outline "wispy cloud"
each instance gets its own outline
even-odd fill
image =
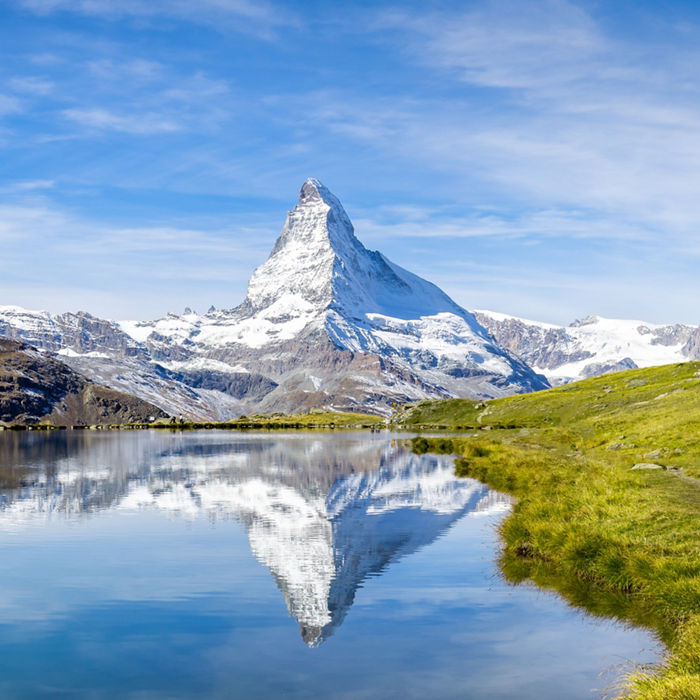
[[[21,112],[22,110],[21,101],[17,98],[13,96],[0,94],[0,116]]]
[[[148,83],[152,81],[162,79],[166,73],[166,68],[161,62],[139,58],[124,59],[120,57],[119,61],[112,58],[101,58],[89,61],[86,65],[88,72],[100,80],[113,84],[127,80],[133,85],[133,81]]]
[[[241,223],[232,228],[198,229],[154,224],[139,226],[114,226],[99,220],[85,218],[53,204],[49,199],[32,194],[27,187],[26,196],[11,204],[0,204],[0,241],[3,250],[0,303],[60,311],[70,308],[84,308],[90,298],[90,312],[111,316],[157,317],[169,310],[178,310],[186,305],[205,308],[212,304],[225,308],[241,302],[245,293],[245,284],[253,268],[264,261],[273,232],[258,225]],[[45,293],[52,287],[54,294]]]
[[[381,206],[372,218],[355,218],[355,228],[364,240],[379,241],[390,239],[415,238],[454,238],[497,237],[505,239],[543,239],[628,241],[639,244],[653,242],[657,239],[655,232],[645,230],[638,225],[614,223],[607,218],[598,218],[593,213],[568,210],[542,210],[531,212],[522,212],[509,218],[493,212],[464,214],[460,216],[444,216],[438,211],[427,208],[418,213],[412,211],[408,217],[401,215],[401,208],[389,208],[384,217]]]
[[[569,87],[577,81],[587,80],[594,74],[601,78],[600,71],[604,65],[603,54],[609,49],[609,45],[590,16],[582,8],[564,0],[541,0],[524,4],[515,0],[499,0],[478,4],[477,9],[448,13],[432,12],[429,5],[419,14],[397,11],[381,12],[377,20],[377,29],[397,29],[412,38],[407,47],[414,60],[426,61],[455,72],[468,83],[497,88],[515,88],[545,93],[552,88]]]
[[[128,55],[124,46],[113,43],[92,48],[96,51],[102,51],[105,55],[84,61],[82,52],[72,55],[53,54],[54,73],[51,80],[32,76],[14,76],[5,83],[15,94],[0,95],[0,115],[32,111],[35,119],[44,120],[44,130],[38,138],[43,144],[57,139],[91,137],[102,132],[113,132],[135,136],[170,134],[192,130],[202,131],[215,128],[233,115],[231,88],[227,80],[210,76],[200,69],[188,74],[164,62]],[[66,132],[66,125],[80,128]],[[77,66],[64,70],[77,62]]]
[[[235,30],[254,34],[264,39],[274,39],[281,28],[300,25],[300,19],[286,8],[261,0],[199,0],[195,3],[188,0],[20,0],[20,4],[25,8],[38,14],[46,15],[58,12],[68,12],[112,20],[131,18],[146,20],[164,17],[189,21],[214,27],[220,30]]]
[[[119,131],[132,134],[147,135],[162,133],[168,133],[176,131],[181,127],[173,121],[168,120],[157,114],[150,113],[122,115],[116,114],[106,109],[98,108],[91,109],[67,109],[62,112],[64,117],[91,129]]]
[[[45,190],[53,188],[55,184],[55,180],[33,180],[29,181],[22,181],[10,183],[0,187],[0,193],[6,194],[23,193],[34,191]]]
[[[21,77],[17,76],[10,79],[7,84],[10,89],[16,92],[39,96],[44,96],[50,94],[54,88],[54,82],[37,76],[25,76]]]
[[[49,244],[64,247],[72,253],[101,256],[105,250],[113,250],[117,255],[142,252],[185,253],[190,256],[213,254],[229,259],[248,258],[251,250],[258,250],[257,246],[250,246],[249,240],[242,240],[230,229],[198,229],[160,225],[140,226],[111,226],[98,220],[87,219],[56,206],[42,196],[0,205],[0,241],[7,243],[14,241],[34,242],[42,241]],[[270,233],[268,227],[261,228],[254,225],[238,224],[234,232],[259,239],[261,232]],[[50,187],[49,183],[17,183],[15,191],[24,192]]]

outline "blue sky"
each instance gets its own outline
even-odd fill
[[[0,303],[59,311],[83,309],[111,318],[151,318],[184,308],[231,307],[242,301],[250,272],[265,259],[306,176],[317,177],[341,198],[364,244],[445,288],[460,304],[562,323],[593,313],[651,321],[699,323],[700,261],[700,5],[681,2],[346,2],[239,0],[0,0]]]

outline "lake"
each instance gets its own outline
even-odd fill
[[[4,698],[410,698],[567,699],[600,697],[633,664],[657,661],[663,651],[650,633],[575,610],[557,596],[528,585],[510,586],[499,576],[497,525],[511,507],[510,499],[473,480],[455,478],[450,456],[414,455],[391,433],[267,433],[135,431],[131,432],[51,431],[0,433],[0,695]]]

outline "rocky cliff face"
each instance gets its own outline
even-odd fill
[[[481,324],[486,327],[498,342],[520,357],[537,371],[545,374],[551,383],[556,384],[635,367],[645,367],[700,359],[700,328],[681,324],[665,325],[650,324],[642,321],[600,318],[598,315],[575,321],[568,326],[560,326],[522,319],[490,311],[476,311],[475,315]]]
[[[496,341],[473,316],[435,286],[392,263],[379,252],[367,250],[357,238],[349,218],[337,198],[317,180],[309,179],[302,186],[297,205],[289,212],[280,235],[267,261],[252,274],[244,302],[231,310],[173,315],[151,322],[108,322],[83,314],[34,314],[9,307],[0,308],[0,332],[61,353],[65,361],[105,385],[139,395],[169,411],[194,417],[223,418],[252,411],[293,411],[316,407],[389,413],[391,404],[431,397],[492,397],[547,388],[547,381]]]
[[[0,337],[0,422],[30,424],[44,422],[60,425],[85,425],[148,421],[152,417],[166,417],[165,413],[155,406],[135,397],[91,382],[61,362],[24,343]]]

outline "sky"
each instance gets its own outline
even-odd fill
[[[439,285],[465,308],[494,310],[558,324],[593,314],[661,323],[700,323],[700,235],[700,4],[691,2],[525,0],[460,2],[261,0],[0,0],[0,304],[59,312],[85,310],[102,317],[148,319],[185,309],[230,308],[243,301],[250,272],[265,260],[306,177],[317,177],[341,199],[363,244]]]

